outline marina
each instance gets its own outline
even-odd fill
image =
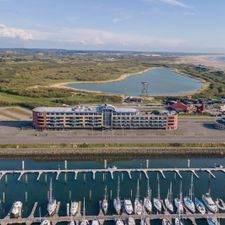
[[[211,163],[204,163],[196,167],[195,160],[182,159],[182,164],[178,168],[174,168],[167,166],[162,167],[162,160],[158,159],[151,159],[147,160],[137,160],[111,163],[106,161],[101,163],[83,162],[51,162],[48,166],[43,162],[32,162],[32,167],[30,161],[11,161],[12,165],[7,167],[2,164],[0,170],[2,175],[0,185],[2,196],[0,194],[1,218],[0,223],[4,225],[9,224],[17,224],[48,223],[52,224],[61,223],[69,223],[74,220],[76,225],[85,220],[92,224],[97,222],[109,224],[120,223],[119,220],[126,225],[128,221],[131,225],[134,218],[136,224],[162,224],[162,221],[172,224],[179,224],[179,219],[184,224],[206,224],[207,219],[217,218],[221,225],[225,217],[224,204],[223,185],[217,186],[213,185],[219,181],[223,181],[225,175],[222,165]],[[193,199],[196,209],[200,206],[195,200],[196,198],[203,203],[206,210],[204,214],[198,210],[193,213],[184,205],[184,197],[191,195],[189,189],[193,185]],[[10,214],[12,206],[15,201],[20,201],[23,203],[22,208],[22,214],[16,218]],[[213,212],[208,208],[207,203],[203,201],[202,197],[210,193],[211,200],[217,205],[218,211]],[[161,205],[161,211],[157,211],[153,199],[158,199]],[[206,183],[198,191],[198,183]],[[34,187],[41,191],[37,193],[32,193]],[[178,200],[174,199],[179,199],[184,209],[182,211]],[[93,179],[93,175],[91,171],[95,171],[95,179]],[[57,171],[61,171],[60,174],[57,179]],[[74,180],[74,173],[77,173],[77,178]],[[17,188],[14,193],[12,188]],[[52,202],[52,207],[47,207]],[[39,172],[41,175],[37,181]],[[220,191],[214,191],[220,187]],[[172,162],[177,159],[171,159]],[[113,177],[110,171],[113,171]],[[104,200],[105,204],[101,204]],[[89,168],[86,168],[88,163]]]

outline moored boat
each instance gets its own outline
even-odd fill
[[[165,205],[168,211],[172,213],[173,213],[174,209],[172,201],[172,183],[170,183],[170,187],[168,191],[167,198],[165,199],[164,200]]]
[[[70,212],[72,216],[75,216],[76,215],[78,211],[79,203],[75,201],[74,201],[72,202],[71,203]]]
[[[172,225],[170,221],[164,218],[162,221],[162,225]]]
[[[136,224],[134,218],[132,217],[128,217],[127,224],[128,225],[135,225]]]
[[[46,219],[42,221],[40,225],[51,225],[51,222],[48,220]]]
[[[137,189],[136,198],[134,204],[134,210],[135,214],[140,215],[143,213],[143,207],[141,201],[139,199],[139,179],[137,182]]]
[[[118,182],[117,191],[117,195],[115,199],[113,201],[114,208],[117,214],[121,214],[122,204],[120,198],[120,179],[118,176]]]
[[[205,205],[207,208],[209,210],[214,213],[216,213],[218,210],[218,208],[216,204],[211,197],[209,193],[206,193],[206,194],[202,196],[202,200]]]
[[[52,182],[52,178],[50,181],[49,199],[47,207],[48,214],[51,216],[53,216],[56,211],[57,205],[56,199],[53,198],[53,193]]]
[[[220,225],[220,224],[216,218],[207,218],[207,221],[208,225]]]
[[[160,198],[160,190],[159,177],[157,173],[158,190],[158,194],[157,198],[153,198],[153,202],[154,206],[158,212],[161,212],[162,210],[162,202]]]
[[[95,219],[96,220],[92,220],[91,225],[100,225],[100,224],[99,220]]]
[[[22,207],[23,203],[21,201],[18,201],[14,202],[10,211],[11,211],[11,213],[12,217],[17,218],[21,216],[22,212]]]
[[[117,219],[116,221],[116,225],[124,225],[124,223],[121,219]]]
[[[103,201],[101,203],[101,207],[102,209],[104,214],[107,214],[108,208],[107,192],[107,185],[105,188],[105,193]]]
[[[196,209],[195,211],[195,205],[191,198],[189,196],[185,196],[187,197],[184,197],[184,204],[189,211],[193,213],[195,213]]]
[[[149,183],[149,179],[147,182],[147,195],[144,199],[143,205],[145,209],[148,213],[151,213],[152,211],[152,207],[151,196],[151,192]]]
[[[217,206],[220,210],[225,211],[225,204],[223,200],[221,199],[217,199],[215,202]]]
[[[195,199],[195,204],[196,208],[201,214],[205,214],[206,212],[206,210],[204,205],[201,200],[199,200],[196,196]]]
[[[126,199],[125,201],[124,199],[124,206],[125,212],[129,215],[131,215],[133,212],[133,207],[132,203],[130,199]]]

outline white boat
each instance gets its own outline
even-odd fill
[[[93,219],[91,225],[100,225],[100,224],[99,220],[95,219],[94,221]]]
[[[128,225],[135,225],[136,224],[134,218],[132,217],[128,217],[127,224]]]
[[[201,214],[205,214],[206,213],[206,209],[204,205],[201,200],[199,200],[196,196],[195,199],[195,204],[196,208]]]
[[[53,199],[53,193],[52,182],[52,178],[50,181],[50,186],[49,197],[49,201],[47,207],[48,214],[51,216],[54,215],[55,211],[56,213],[57,203],[55,199]]]
[[[165,205],[169,212],[173,213],[174,209],[172,201],[172,183],[170,183],[170,189],[168,191],[167,198],[165,199],[164,200]]]
[[[162,210],[162,204],[161,200],[157,198],[153,198],[153,203],[158,212],[161,212]]]
[[[149,181],[148,179],[147,186],[147,195],[144,199],[144,200],[143,204],[146,211],[150,213],[152,212],[152,208],[151,195],[151,191],[149,185]]]
[[[218,208],[216,204],[212,199],[209,193],[205,193],[207,194],[202,196],[202,200],[203,202],[206,206],[211,212],[216,213],[218,210]]]
[[[134,202],[134,210],[135,214],[140,215],[143,213],[143,207],[141,201],[139,199],[139,179],[137,182],[137,189],[136,198]]]
[[[80,225],[89,225],[89,221],[85,219],[81,220],[81,221]]]
[[[170,221],[164,218],[162,221],[162,225],[172,225]]]
[[[83,198],[83,217],[80,223],[80,225],[89,225],[89,221],[85,218],[86,212],[85,202],[85,198]]]
[[[133,208],[131,200],[127,199],[125,200],[124,201],[124,208],[127,214],[130,215],[133,213]]]
[[[119,220],[116,220],[116,225],[124,225],[124,223],[121,219],[117,219]]]
[[[146,220],[143,218],[141,218],[140,225],[147,225]]]
[[[183,223],[179,218],[175,218],[175,222],[174,220],[175,225],[183,225]]]
[[[153,202],[154,206],[157,210],[159,212],[163,211],[162,210],[162,203],[160,197],[160,188],[159,179],[159,175],[157,174],[158,189],[158,197],[157,198],[153,198]]]
[[[50,221],[45,219],[45,220],[42,221],[40,225],[51,225],[51,222]]]
[[[195,211],[195,205],[191,198],[189,196],[185,196],[187,197],[184,197],[184,204],[189,211],[193,213],[195,213],[196,209]]]
[[[107,214],[108,208],[107,192],[107,185],[105,188],[105,195],[103,201],[101,203],[101,207],[103,211],[104,214]]]
[[[221,199],[217,199],[215,202],[217,206],[220,210],[225,211],[225,204],[223,200]]]
[[[177,209],[178,214],[179,212],[182,213],[184,212],[183,202],[181,198],[175,198],[174,202]]]
[[[76,225],[74,220],[72,220],[67,224],[70,225]]]
[[[114,208],[117,214],[121,214],[122,204],[120,198],[120,179],[118,176],[118,182],[117,191],[117,195],[115,199],[113,201]]]
[[[11,209],[11,213],[12,217],[13,217],[17,218],[21,216],[22,212],[22,207],[23,203],[21,201],[18,201],[14,202]]]
[[[180,183],[180,193],[179,197],[175,198],[174,201],[175,205],[177,209],[177,213],[183,213],[184,211],[184,207],[182,197],[182,180]]]
[[[207,221],[208,225],[220,225],[220,224],[216,218],[207,218]]]
[[[71,203],[70,212],[72,216],[75,216],[76,215],[78,211],[79,203],[75,201],[74,201],[72,202]]]
[[[184,197],[183,202],[184,200],[184,204],[189,211],[193,213],[195,213],[196,209],[195,210],[195,205],[193,201],[193,173],[191,176],[191,183],[189,193],[190,197],[188,196]]]

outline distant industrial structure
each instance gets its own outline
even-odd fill
[[[90,129],[102,129],[106,128],[113,129],[156,129],[173,130],[177,129],[178,125],[178,116],[176,112],[172,114],[167,111],[165,112],[153,111],[155,112],[147,111],[149,112],[144,112],[138,109],[129,107],[117,107],[107,104],[96,106],[80,106],[80,105],[73,107],[38,107],[33,110],[33,122],[35,129],[41,129],[39,130],[50,129],[81,129],[85,128]]]

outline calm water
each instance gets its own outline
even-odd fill
[[[61,202],[60,215],[66,215],[66,203],[69,203],[71,200],[82,201],[83,197],[86,197],[86,214],[98,214],[99,206],[98,201],[103,199],[105,185],[108,185],[108,197],[110,201],[109,213],[113,213],[112,204],[112,200],[116,195],[117,180],[119,175],[121,180],[121,199],[130,198],[134,200],[135,196],[137,179],[140,179],[140,195],[143,199],[146,193],[147,181],[144,175],[139,173],[134,173],[131,181],[126,174],[115,174],[114,179],[111,179],[110,174],[106,175],[104,180],[103,175],[97,173],[94,181],[91,174],[87,174],[85,178],[84,174],[79,174],[78,179],[74,181],[74,177],[71,173],[66,176],[62,173],[58,181],[55,180],[55,176],[53,176],[53,193],[57,200]],[[42,212],[42,216],[47,215],[47,195],[49,187],[50,175],[46,176],[44,174],[38,182],[35,175],[24,176],[21,181],[17,181],[18,176],[7,175],[7,182],[4,178],[0,182],[0,195],[1,203],[0,218],[4,217],[10,209],[13,201],[18,200],[24,201],[23,216],[28,216],[35,201],[38,201]],[[200,196],[208,191],[210,187],[213,198],[219,197],[225,199],[225,174],[221,173],[215,173],[216,179],[210,178],[205,172],[199,173],[200,179],[194,178],[194,192],[195,196]],[[160,175],[161,193],[161,197],[165,199],[171,181],[173,184],[173,195],[174,199],[178,194],[179,190],[180,178],[173,173],[167,172],[165,180]],[[187,167],[187,159],[183,158],[178,159],[150,159],[149,163],[149,167],[178,167]],[[64,162],[36,162],[28,160],[24,162],[26,168],[44,169],[63,168]],[[207,158],[199,159],[193,158],[191,161],[191,167],[213,167],[215,162],[225,165],[225,159]],[[75,161],[77,162],[68,162],[68,168],[103,168],[103,163],[99,162]],[[127,167],[125,168],[136,167],[144,167],[147,161],[138,159],[140,160],[122,161],[109,164],[107,166]],[[0,162],[0,169],[16,169],[21,168],[21,161],[14,160],[12,161],[5,160]],[[157,195],[157,173],[150,173],[150,186],[152,190],[153,197]],[[187,196],[191,177],[189,173],[183,173],[183,194]],[[199,220],[198,225],[206,224],[205,220]],[[151,224],[162,224],[156,221]],[[5,201],[3,201],[3,195],[5,192]],[[36,216],[38,216],[38,212],[35,212]],[[185,224],[190,224],[187,220]]]
[[[130,96],[138,96],[141,94],[142,86],[141,82],[149,82],[150,85],[149,90],[149,94],[152,96],[177,96],[183,93],[196,91],[202,87],[202,84],[197,80],[192,78],[176,72],[173,70],[165,68],[159,68],[155,69],[141,74],[142,75],[137,75],[131,76],[123,80],[115,82],[111,82],[99,84],[91,83],[87,84],[83,83],[77,84],[71,84],[67,86],[76,88],[80,89],[87,90],[101,91],[107,93],[120,94],[124,94]]]

